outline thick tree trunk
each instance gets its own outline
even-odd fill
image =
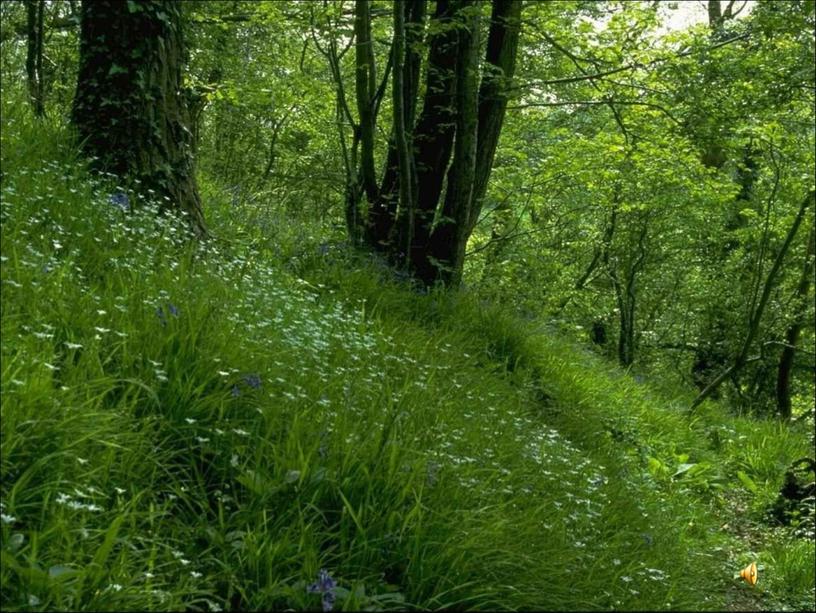
[[[816,235],[814,226],[811,226],[808,239],[805,262],[796,294],[796,313],[792,322],[785,335],[785,345],[782,351],[778,367],[776,392],[777,406],[780,417],[786,420],[791,419],[791,405],[790,386],[791,372],[793,367],[797,342],[801,331],[805,324],[811,280],[814,274],[816,246]]]
[[[475,177],[478,122],[479,53],[479,3],[468,0],[462,3],[461,15],[463,22],[457,30],[455,94],[456,112],[455,122],[456,132],[453,159],[448,173],[445,199],[440,218],[431,235],[430,248],[425,256],[436,270],[433,278],[422,278],[426,284],[440,280],[447,286],[457,286],[461,281],[466,245],[469,234],[469,226]]]
[[[427,284],[441,281],[450,286],[456,286],[461,282],[467,242],[478,220],[487,186],[505,114],[509,81],[514,74],[520,28],[521,0],[494,0],[482,82],[478,86],[478,4],[467,3],[463,6],[473,6],[466,11],[467,27],[460,34],[455,78],[456,139],[454,159],[448,172],[445,200],[437,225],[433,228],[426,252],[417,267],[417,276]]]
[[[456,55],[458,36],[453,17],[459,12],[461,2],[457,0],[438,0],[436,10],[431,27],[435,33],[430,37],[426,86],[423,107],[414,132],[415,171],[417,176],[416,210],[410,256],[412,270],[419,279],[433,278],[434,270],[427,258],[430,237],[437,205],[441,197],[445,175],[452,152],[455,127],[455,105],[454,100]]]
[[[94,158],[94,165],[100,170],[110,172],[135,185],[145,195],[155,195],[162,209],[185,213],[193,229],[202,236],[206,232],[194,171],[189,113],[182,90],[183,47],[180,4],[169,0],[142,0],[125,3],[115,0],[95,0],[82,3],[79,74],[72,116],[85,152]]]
[[[709,26],[712,31],[717,32],[722,29],[724,20],[721,8],[720,0],[708,0],[707,5]]]
[[[384,174],[377,200],[369,207],[366,242],[369,246],[388,253],[392,263],[403,263],[407,254],[408,266],[415,278],[428,286],[440,281],[450,286],[456,286],[461,279],[467,241],[477,221],[505,112],[507,83],[514,71],[520,21],[521,0],[494,0],[486,60],[488,73],[479,89],[480,0],[437,0],[428,43],[428,64],[423,108],[414,128],[413,118],[418,85],[420,59],[417,50],[424,22],[425,1],[410,0],[402,4],[400,16],[405,22],[405,62],[395,61],[395,121]],[[394,56],[399,53],[402,27],[396,26]],[[445,199],[440,206],[446,181]],[[370,87],[359,82],[358,88]]]

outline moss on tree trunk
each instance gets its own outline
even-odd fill
[[[186,214],[192,228],[202,236],[206,231],[195,177],[189,112],[182,84],[183,44],[180,3],[167,0],[145,0],[126,2],[115,0],[96,0],[82,3],[79,73],[72,114],[84,151],[94,159],[93,166],[99,170],[112,173],[129,182],[143,195],[155,197],[163,210],[172,210]]]

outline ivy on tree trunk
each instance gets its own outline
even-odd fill
[[[99,170],[115,174],[145,196],[157,198],[162,210],[181,212],[187,216],[194,231],[201,236],[206,232],[194,170],[190,116],[182,81],[182,67],[184,56],[180,3],[169,0],[95,0],[82,3],[79,72],[72,114],[84,151],[94,159],[93,165]]]

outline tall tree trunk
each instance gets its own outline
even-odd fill
[[[427,283],[441,280],[446,286],[457,286],[461,280],[466,246],[468,237],[476,168],[476,152],[478,125],[479,49],[480,18],[478,1],[464,0],[459,14],[464,20],[457,29],[455,94],[456,112],[455,123],[456,133],[452,163],[448,172],[445,199],[440,218],[431,235],[430,248],[425,256],[436,270],[433,278],[422,279]]]
[[[82,3],[81,14],[79,73],[72,114],[84,151],[94,158],[94,165],[100,170],[110,172],[137,185],[146,196],[152,190],[163,210],[173,210],[185,214],[192,228],[201,236],[206,233],[200,199],[195,178],[189,112],[182,91],[182,64],[184,55],[180,4],[171,0],[135,0],[127,3],[116,0],[95,0]]]
[[[44,14],[44,0],[26,0],[27,18],[27,44],[26,67],[30,100],[36,117],[41,117],[45,116],[44,105],[44,89],[42,65],[43,49]]]
[[[427,77],[422,111],[413,128],[413,119],[420,62],[416,44],[421,38],[425,3],[420,0],[408,0],[401,9],[405,25],[406,52],[402,68],[395,66],[402,79],[395,77],[395,124],[378,199],[369,208],[366,241],[369,246],[387,252],[393,263],[400,263],[408,255],[408,265],[415,278],[429,286],[439,281],[455,287],[461,279],[467,241],[477,221],[505,112],[507,81],[513,75],[518,42],[521,0],[494,0],[486,60],[489,74],[479,89],[480,0],[437,0],[429,41]],[[395,36],[400,39],[401,27],[395,27]],[[442,202],[443,188],[447,180],[446,196]],[[402,198],[395,197],[398,186]]]
[[[794,318],[785,335],[785,345],[782,351],[778,367],[776,392],[777,406],[780,417],[786,420],[791,419],[791,405],[790,386],[791,372],[793,367],[797,342],[801,331],[804,326],[808,303],[810,287],[816,262],[814,258],[816,251],[816,228],[812,225],[808,237],[806,256],[801,278],[797,287]]]
[[[639,234],[636,255],[626,271],[625,286],[621,287],[616,280],[616,289],[620,312],[619,362],[623,367],[628,367],[634,362],[635,350],[636,315],[637,296],[636,285],[637,277],[643,267],[647,253],[645,242],[648,230],[648,217],[643,217]]]
[[[404,218],[400,225],[406,228],[403,239],[405,243],[396,245],[396,249],[403,249],[406,255],[409,251],[410,246],[409,241],[413,235],[415,176],[411,151],[411,135],[407,126],[409,120],[405,106],[404,90],[405,34],[405,3],[396,2],[393,6],[394,15],[393,68],[393,131],[396,148],[399,173],[400,215]]]
[[[709,26],[712,31],[716,33],[720,31],[723,27],[724,19],[721,8],[720,0],[708,0],[707,5]]]
[[[452,152],[455,129],[455,104],[454,100],[457,39],[457,29],[453,19],[461,7],[460,0],[438,0],[431,28],[435,33],[430,37],[426,86],[423,107],[414,132],[414,151],[417,180],[416,210],[410,256],[412,270],[419,279],[433,278],[435,269],[431,266],[427,256],[436,208],[441,196],[445,175]]]
[[[356,0],[354,27],[356,40],[355,49],[356,100],[358,113],[361,148],[360,163],[361,182],[368,202],[373,204],[377,199],[377,182],[374,161],[374,133],[375,129],[374,106],[374,99],[376,88],[376,80],[373,44],[371,33],[370,0]]]
[[[507,96],[515,70],[521,21],[522,0],[495,0],[493,4],[490,29],[487,42],[486,61],[479,93],[479,111],[478,140],[473,203],[469,224],[469,234],[473,230],[480,214],[490,175],[505,115],[507,103]]]
[[[376,201],[370,205],[366,230],[366,242],[371,248],[387,252],[391,244],[403,245],[407,243],[407,223],[397,222],[399,180],[399,167],[395,135],[393,131],[389,140],[384,170]],[[406,132],[413,135],[415,126],[421,64],[422,64],[421,45],[424,37],[427,0],[407,0],[405,10],[405,53],[402,75],[402,104]],[[413,142],[409,148],[409,153],[413,159]],[[416,200],[416,185],[411,196]],[[416,182],[415,169],[412,173]]]
[[[718,134],[708,134],[704,143],[701,161],[706,167],[720,169],[727,162],[727,156],[723,144],[723,136]],[[708,0],[707,4],[709,35],[711,41],[716,42],[721,39],[726,16],[722,14],[720,0]],[[703,87],[709,87],[714,80],[717,69],[716,64],[712,63],[703,66]]]

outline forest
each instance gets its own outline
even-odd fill
[[[0,601],[3,611],[469,610],[490,611],[680,610],[721,611],[816,610],[816,117],[816,2],[810,0],[10,0],[0,3]]]

